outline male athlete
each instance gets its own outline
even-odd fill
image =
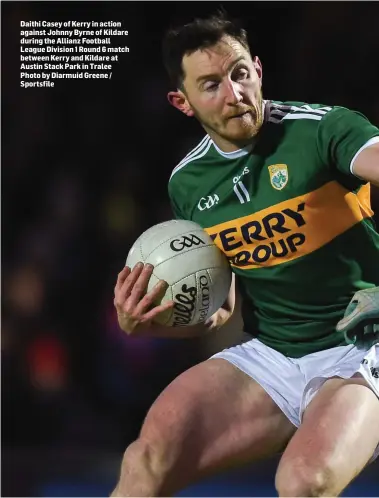
[[[278,496],[337,496],[379,453],[379,349],[378,338],[379,234],[374,230],[369,200],[369,184],[379,185],[379,130],[360,114],[342,107],[263,100],[262,95],[262,66],[258,57],[251,56],[245,31],[221,16],[196,21],[168,33],[163,47],[166,67],[176,89],[167,95],[171,104],[188,116],[197,118],[207,135],[174,169],[169,182],[169,194],[176,217],[192,220],[202,225],[229,260],[241,292],[245,340],[181,374],[160,395],[147,414],[138,439],[127,448],[122,461],[120,477],[112,496],[168,496],[208,474],[283,452],[275,479]],[[134,268],[125,267],[118,276],[114,301],[121,329],[129,334],[179,337],[200,335],[224,325],[234,311],[234,282],[224,306],[203,326],[171,328],[152,324],[152,319],[174,303],[150,307],[166,284],[161,281],[151,293],[143,294],[153,269],[138,263]]]

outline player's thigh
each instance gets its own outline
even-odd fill
[[[379,442],[379,400],[362,377],[358,376],[349,379],[333,378],[326,381],[305,412],[302,424],[288,445],[283,455],[278,468],[276,482],[279,491],[286,489],[285,495],[297,496],[312,489],[317,495],[325,493],[329,496],[337,496],[366,465],[372,457]]]
[[[295,430],[293,426],[260,385],[232,364],[222,359],[211,359],[195,366],[182,374],[165,389],[150,409],[142,428],[141,439],[155,445],[166,459],[166,463],[181,481],[184,474],[190,481],[225,468],[271,455],[283,450]]]

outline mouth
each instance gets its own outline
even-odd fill
[[[232,116],[228,119],[239,119],[246,115],[246,114],[250,114],[252,112],[250,111],[246,111],[241,113],[240,113],[234,116]]]

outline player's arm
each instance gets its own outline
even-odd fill
[[[378,187],[379,187],[379,142],[365,148],[359,152],[352,165],[352,171],[354,175],[360,178],[369,182]]]
[[[324,115],[319,122],[317,140],[318,151],[325,164],[337,169],[342,174],[347,182],[346,186],[354,190],[363,184],[369,182],[379,187],[379,129],[374,125],[361,113],[341,107],[336,107]]]
[[[138,337],[143,336],[174,338],[187,338],[200,336],[222,327],[233,314],[235,303],[235,293],[234,274],[228,297],[223,305],[207,322],[193,326],[177,327],[164,326],[153,322],[154,318],[158,315],[173,307],[174,303],[170,301],[160,305],[154,306],[158,298],[166,291],[167,285],[164,281],[160,281],[150,292],[145,293],[153,269],[152,265],[145,265],[141,264],[136,265],[133,269],[126,267],[119,273],[114,292],[114,304],[117,312],[119,327],[129,335]]]
[[[236,299],[235,284],[235,276],[232,272],[232,277],[231,286],[226,300],[220,309],[209,318],[205,324],[208,330],[216,330],[223,326],[230,319],[233,314],[235,306]]]

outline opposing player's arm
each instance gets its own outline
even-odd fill
[[[368,146],[359,152],[352,164],[352,171],[354,175],[360,178],[369,182],[378,187],[379,187],[379,136],[378,138],[378,142]]]

